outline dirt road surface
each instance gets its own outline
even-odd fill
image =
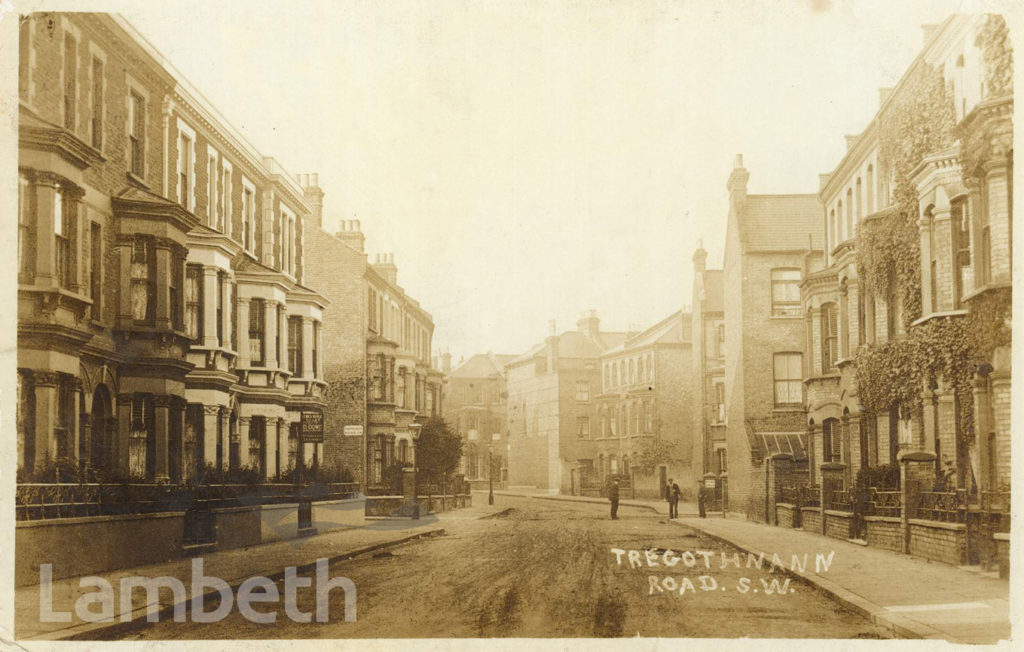
[[[509,510],[499,516],[460,523],[443,536],[426,539],[331,565],[330,577],[347,576],[357,587],[357,621],[345,623],[343,591],[331,591],[328,622],[297,623],[286,616],[282,605],[254,605],[256,610],[278,613],[275,624],[253,624],[234,609],[226,619],[212,624],[161,622],[117,638],[138,639],[511,637],[693,637],[884,638],[890,635],[806,585],[789,582],[779,573],[745,567],[748,561],[741,554],[741,567],[720,568],[722,552],[731,559],[736,551],[685,527],[666,523],[664,517],[636,508],[620,507],[619,520],[610,520],[605,506],[499,496],[496,507]],[[684,551],[711,551],[708,561],[697,552],[692,568],[681,562],[666,569],[664,551],[670,549],[669,562]],[[658,550],[653,568],[643,556],[641,567],[630,566],[628,550]],[[313,589],[299,589],[296,600],[301,611],[314,613],[316,601]]]

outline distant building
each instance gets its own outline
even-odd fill
[[[739,155],[728,181],[729,207],[723,278],[725,337],[726,445],[730,459],[725,481],[729,512],[759,520],[765,520],[765,458],[773,453],[784,452],[802,455],[806,442],[803,387],[806,333],[800,293],[805,259],[810,252],[820,252],[823,245],[820,199],[815,195],[747,195],[748,174]]]
[[[722,492],[723,486],[722,479],[728,471],[728,453],[726,436],[727,408],[725,385],[725,323],[722,270],[710,270],[706,268],[707,252],[699,245],[693,256],[693,273],[691,325],[692,338],[691,361],[691,372],[694,382],[691,413],[694,421],[693,458],[695,481],[701,481],[705,473],[716,475],[716,500],[720,502],[728,499]]]
[[[598,317],[592,311],[578,321],[576,330],[550,336],[527,352],[510,361],[506,366],[508,377],[508,420],[509,436],[508,483],[512,486],[529,486],[557,493],[569,493],[575,490],[581,473],[595,472],[596,448],[589,432],[596,419],[596,393],[601,386],[600,356],[606,351],[623,343],[626,334],[621,332],[600,332]]]
[[[392,254],[378,254],[373,264],[368,263],[359,220],[342,220],[340,232],[330,233],[323,226],[323,194],[316,175],[303,175],[302,180],[307,201],[314,209],[307,220],[305,242],[308,277],[330,302],[332,318],[324,327],[324,375],[330,384],[325,421],[324,464],[352,471],[357,480],[371,486],[381,484],[389,466],[414,462],[414,426],[441,412],[443,374],[432,366],[431,350],[434,327],[432,317],[397,284],[397,268]]]
[[[691,373],[691,317],[689,313],[676,312],[643,332],[628,335],[623,343],[604,352],[600,357],[601,383],[597,400],[597,420],[579,436],[593,439],[596,459],[592,468],[587,460],[580,460],[580,484],[583,489],[599,489],[611,475],[622,475],[636,496],[663,498],[667,479],[673,479],[687,496],[694,494],[696,476],[700,471],[694,468],[694,440],[697,435],[692,420],[694,379]],[[674,453],[655,460],[653,468],[638,466],[637,456],[647,445],[651,451],[670,450]],[[658,441],[668,446],[659,448]]]
[[[466,479],[479,485],[484,484],[491,479],[487,462],[490,458],[496,485],[506,481],[508,473],[508,393],[504,366],[516,356],[490,353],[471,356],[447,375],[447,389],[444,404],[444,417],[463,439],[463,456],[460,468]]]

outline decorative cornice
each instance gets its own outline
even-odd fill
[[[199,219],[194,215],[179,205],[156,197],[151,200],[134,197],[117,196],[111,198],[111,202],[115,216],[119,219],[137,219],[151,221],[168,221],[185,235],[199,224]]]
[[[59,383],[59,378],[60,374],[58,372],[47,370],[32,370],[32,378],[34,386],[39,387],[56,387]]]
[[[24,149],[42,151],[57,154],[76,167],[82,170],[106,160],[101,153],[88,145],[71,132],[63,128],[41,122],[34,125],[23,122],[19,127],[19,149]]]

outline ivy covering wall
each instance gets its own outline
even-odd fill
[[[926,155],[950,148],[956,141],[956,116],[952,95],[945,83],[941,69],[919,62],[912,70],[885,113],[879,117],[880,173],[891,176],[893,200],[891,209],[859,224],[857,238],[858,272],[862,288],[882,302],[893,296],[902,302],[905,336],[862,348],[856,356],[858,390],[861,404],[870,412],[882,413],[902,405],[920,415],[926,387],[948,386],[955,394],[959,407],[960,436],[965,443],[974,440],[972,381],[979,364],[990,360],[994,348],[1010,344],[1010,289],[991,291],[972,299],[968,315],[934,318],[922,324],[912,325],[921,315],[921,261],[917,190],[909,175]],[[995,95],[1012,89],[1012,57],[1005,23],[1001,17],[990,17],[985,25],[983,54],[988,94]]]

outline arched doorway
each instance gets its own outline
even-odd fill
[[[90,414],[91,418],[91,428],[88,457],[90,466],[97,470],[111,470],[113,466],[113,460],[112,449],[114,437],[113,427],[115,423],[112,415],[111,394],[104,384],[100,384],[94,389]]]

